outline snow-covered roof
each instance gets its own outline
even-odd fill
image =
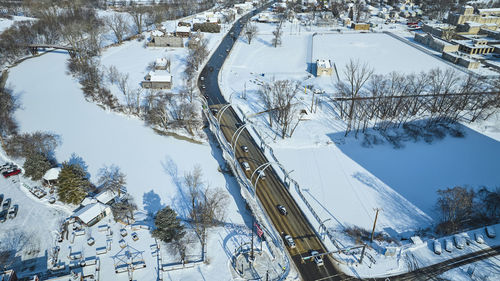
[[[317,67],[327,68],[331,68],[330,60],[326,60],[324,59],[322,60],[317,60]]]
[[[97,201],[101,203],[106,204],[112,200],[117,196],[113,191],[107,190],[103,190],[105,191],[102,191],[94,197],[98,200]]]
[[[43,179],[48,181],[52,180],[56,180],[58,177],[61,170],[60,166],[55,168],[52,168],[47,171],[43,177]]]
[[[176,28],[176,32],[189,32],[191,31],[190,27],[184,26],[177,26]]]
[[[90,204],[96,203],[98,201],[95,198],[91,197],[85,197],[80,204],[83,206],[86,206]]]
[[[150,81],[159,82],[171,82],[172,78],[172,76],[168,74],[160,74],[156,72],[150,71],[152,72],[149,72]]]
[[[155,65],[158,66],[166,66],[167,64],[167,59],[165,58],[157,58],[155,62]]]
[[[87,205],[76,212],[74,214],[75,217],[77,217],[85,224],[89,223],[92,220],[98,216],[102,213],[106,211],[106,209],[110,209],[108,208],[110,207],[103,204],[98,202],[99,203],[94,203]]]
[[[163,36],[164,34],[165,33],[159,30],[155,30],[153,31],[152,31],[151,35],[154,36]]]

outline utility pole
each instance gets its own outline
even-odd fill
[[[383,209],[381,208],[374,208],[374,209],[376,212],[376,214],[374,222],[372,231],[370,239],[370,243],[372,243],[373,242],[373,238],[375,229],[378,216],[379,211]]]

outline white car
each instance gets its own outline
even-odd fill
[[[454,236],[453,240],[454,238],[455,246],[459,249],[463,249],[465,247],[466,243],[466,242],[465,238],[461,235],[454,235]]]
[[[434,240],[433,243],[434,253],[440,255],[442,252],[442,247],[440,242],[438,241],[440,240]]]
[[[248,151],[249,151],[247,146],[243,145],[242,147],[241,145],[241,150],[242,148],[243,152],[248,153]]]
[[[290,248],[295,248],[296,246],[295,242],[294,242],[292,237],[289,235],[285,235],[284,237],[287,243]]]
[[[449,239],[445,239],[445,250],[448,252],[452,252],[453,246],[453,244],[451,240]]]
[[[323,266],[324,264],[324,263],[323,259],[319,255],[318,251],[311,251],[310,253],[314,260],[318,267],[319,266]]]
[[[484,239],[482,235],[483,234],[475,233],[475,241],[480,244],[483,244],[484,243]]]
[[[245,171],[249,171],[250,170],[250,166],[249,166],[248,162],[242,162],[241,164]]]

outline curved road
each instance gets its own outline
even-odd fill
[[[296,244],[295,248],[286,247],[303,280],[352,280],[357,278],[346,275],[336,268],[330,256],[324,256],[324,266],[318,266],[311,260],[303,261],[302,257],[309,256],[310,250],[316,250],[320,253],[325,253],[326,249],[306,217],[276,173],[272,166],[265,171],[266,177],[258,181],[256,193],[266,212],[275,227],[282,235],[288,234],[292,236]],[[218,74],[226,58],[245,24],[251,17],[266,7],[262,7],[240,18],[235,23],[212,55],[198,78],[198,83],[201,93],[206,97],[210,109],[219,109],[227,103],[220,90],[218,82]],[[428,280],[450,269],[499,254],[499,247],[494,247],[489,249],[466,255],[400,275],[381,278],[371,278],[368,280]],[[245,173],[249,179],[256,167],[268,162],[261,150],[247,130],[244,130],[235,146],[235,153],[238,163],[247,162],[251,169]],[[230,141],[239,124],[243,124],[231,106],[221,117],[220,127],[226,139]],[[283,217],[275,207],[279,204],[284,205],[288,211],[288,215]],[[248,147],[248,153],[243,150],[242,146]]]

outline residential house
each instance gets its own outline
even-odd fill
[[[185,26],[177,26],[175,31],[175,35],[178,37],[189,37],[191,34],[191,27]]]
[[[83,225],[86,226],[91,226],[95,224],[99,221],[106,216],[111,214],[111,210],[110,206],[98,202],[94,203],[91,203],[77,210],[72,216]]]
[[[145,77],[145,81],[142,81],[141,84],[142,87],[148,89],[171,89],[172,85],[172,76],[169,74],[159,74],[155,72],[151,72]]]
[[[42,178],[44,186],[45,185],[51,186],[57,183],[57,181],[61,168],[59,167],[54,167],[56,168],[52,168],[47,171]]]

